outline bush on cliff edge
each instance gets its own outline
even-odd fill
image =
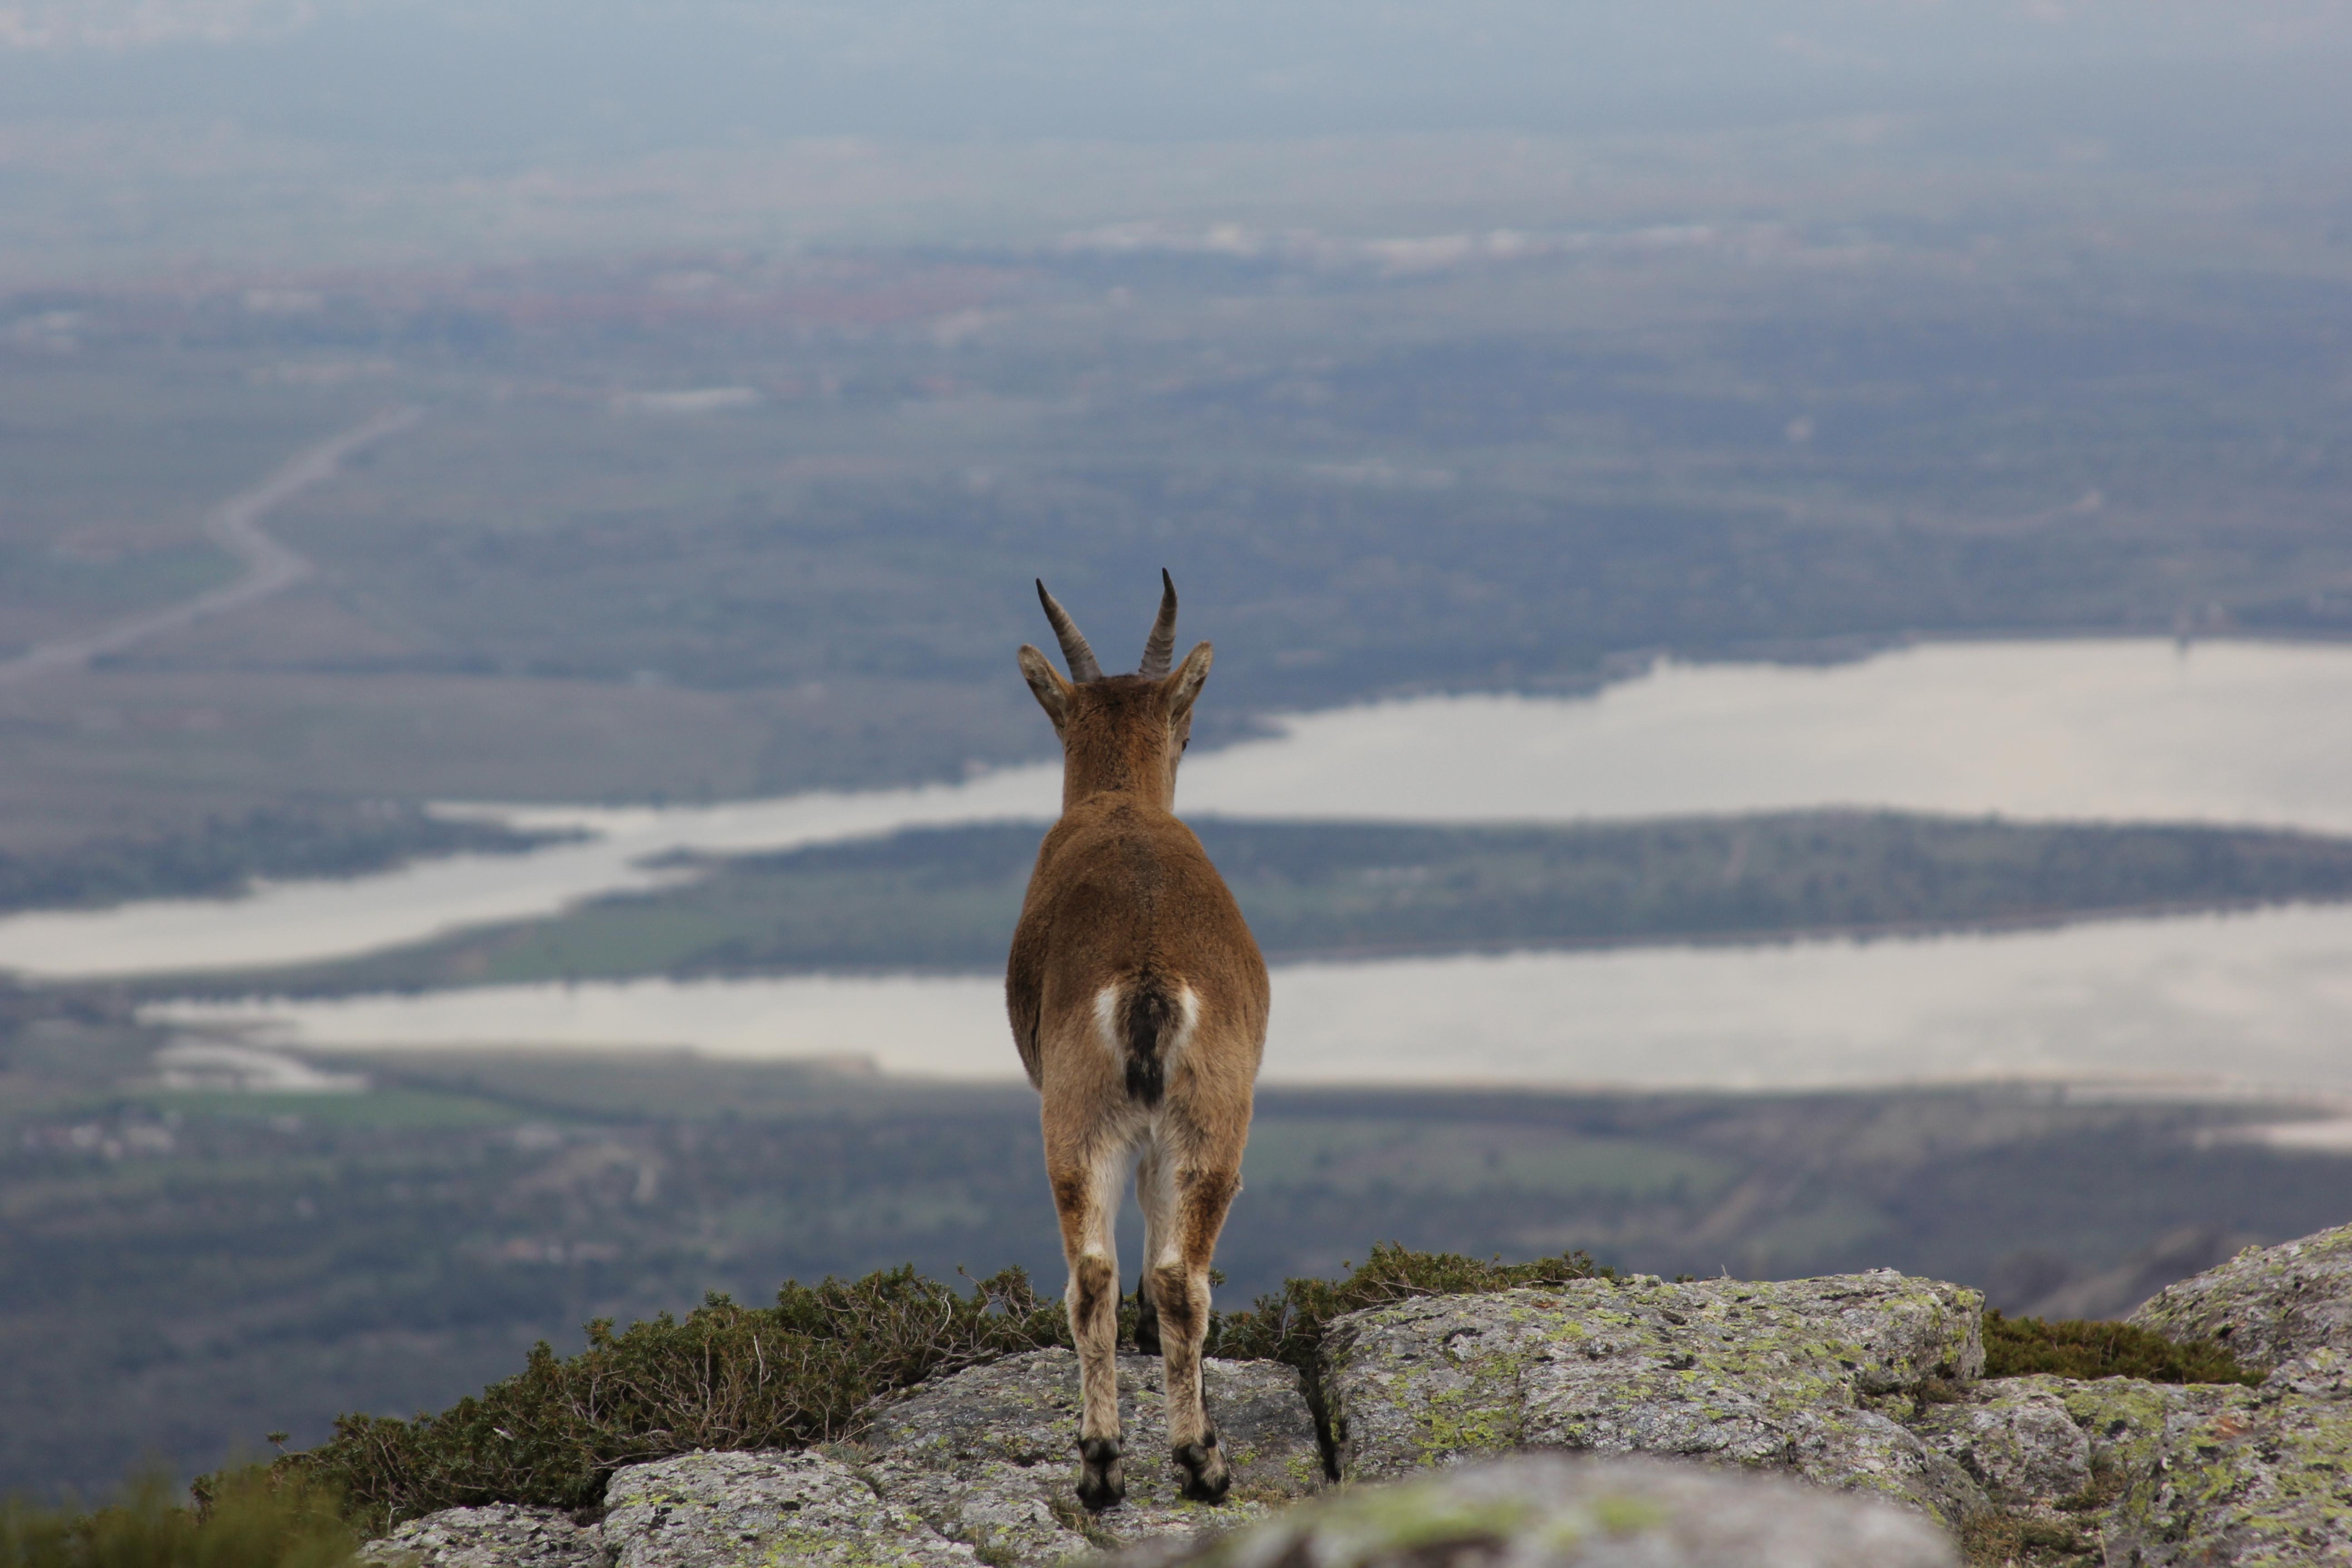
[[[870,1399],[934,1374],[1015,1352],[1068,1342],[1060,1301],[1040,1297],[1018,1268],[979,1281],[968,1296],[903,1267],[853,1281],[787,1282],[773,1308],[749,1308],[715,1295],[680,1321],[666,1313],[615,1334],[609,1321],[589,1324],[587,1349],[562,1360],[541,1342],[521,1372],[440,1413],[408,1421],[362,1415],[341,1416],[330,1441],[278,1465],[341,1491],[353,1518],[370,1531],[443,1508],[499,1501],[574,1509],[595,1503],[614,1468],[696,1449],[800,1448],[845,1436]]]

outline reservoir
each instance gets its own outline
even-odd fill
[[[1930,644],[1830,667],[1664,663],[1589,697],[1438,696],[1285,717],[1274,735],[1188,761],[1179,787],[1181,810],[1268,818],[1548,822],[1842,805],[2053,819],[2201,821],[2352,831],[2352,648],[2150,640]],[[2206,1081],[2352,1091],[2352,909],[2330,905],[1918,938],[1520,953],[1286,966],[1277,971],[1268,1079],[1769,1088],[2038,1076]],[[272,963],[352,953],[463,925],[526,916],[680,874],[644,862],[667,851],[778,848],[929,824],[1051,816],[1058,768],[1008,768],[954,784],[665,809],[477,804],[468,813],[587,836],[520,857],[462,858],[349,881],[268,887],[245,899],[19,916],[0,923],[0,962],[34,976],[100,975]],[[864,1059],[887,1071],[971,1079],[1016,1075],[994,976],[798,977],[471,988],[399,997],[158,1004],[151,1016],[319,1048],[415,1046],[667,1046],[750,1058]]]
[[[2352,908],[2334,907],[2084,923],[2060,929],[1899,940],[1479,955],[1277,967],[1267,1081],[1779,1089],[2039,1077],[2352,1091]],[[1013,1080],[1020,1076],[996,976],[800,976],[723,981],[580,983],[299,1002],[169,1003],[149,1010],[158,1019],[256,1029],[255,1039],[324,1047],[657,1045],[766,1059],[861,1058],[892,1073]]]
[[[2352,648],[2322,645],[2088,640],[1927,644],[1832,667],[1659,663],[1642,675],[1583,697],[1439,696],[1285,717],[1274,735],[1188,760],[1178,789],[1180,811],[1258,817],[1473,822],[1558,821],[1826,805],[1874,806],[2022,818],[2215,822],[2352,830]],[[576,829],[589,837],[517,857],[458,857],[356,879],[267,886],[240,900],[157,901],[98,911],[36,911],[0,920],[0,966],[33,977],[83,977],[254,966],[345,956],[464,926],[547,913],[600,893],[650,887],[679,873],[646,863],[667,852],[775,849],[921,825],[1051,816],[1058,807],[1057,763],[1001,770],[960,784],[657,809],[494,804],[455,808],[522,826]]]

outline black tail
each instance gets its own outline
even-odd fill
[[[1162,1047],[1172,1034],[1180,1016],[1178,1005],[1167,982],[1154,972],[1146,971],[1138,977],[1127,1001],[1126,1082],[1130,1097],[1147,1107],[1158,1106],[1165,1090]]]

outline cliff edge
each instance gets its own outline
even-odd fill
[[[858,1439],[793,1453],[698,1452],[618,1469],[598,1513],[494,1506],[445,1510],[400,1526],[365,1553],[384,1568],[767,1568],[779,1564],[1043,1564],[1097,1551],[1125,1551],[1132,1568],[1181,1563],[1362,1565],[1445,1561],[1682,1565],[1985,1563],[2245,1565],[2352,1559],[2352,1226],[2241,1257],[2158,1295],[2135,1321],[2233,1343],[2269,1369],[2261,1385],[1983,1376],[1982,1300],[1972,1289],[1884,1272],[1780,1282],[1606,1279],[1400,1301],[1349,1314],[1330,1325],[1314,1377],[1273,1362],[1210,1362],[1206,1387],[1237,1472],[1232,1500],[1215,1508],[1181,1501],[1165,1461],[1157,1359],[1121,1358],[1131,1492],[1127,1505],[1090,1517],[1071,1493],[1077,1369],[1067,1350],[1032,1351],[937,1378],[870,1412]]]

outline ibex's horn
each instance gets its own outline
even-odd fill
[[[1057,637],[1073,681],[1080,683],[1101,679],[1102,672],[1087,641],[1066,613],[1045,588],[1041,579],[1035,583],[1044,610]]]
[[[1163,568],[1163,596],[1155,623],[1148,639],[1139,674],[1144,678],[1160,679],[1169,673],[1172,657],[1177,611],[1177,596],[1169,573]]]

